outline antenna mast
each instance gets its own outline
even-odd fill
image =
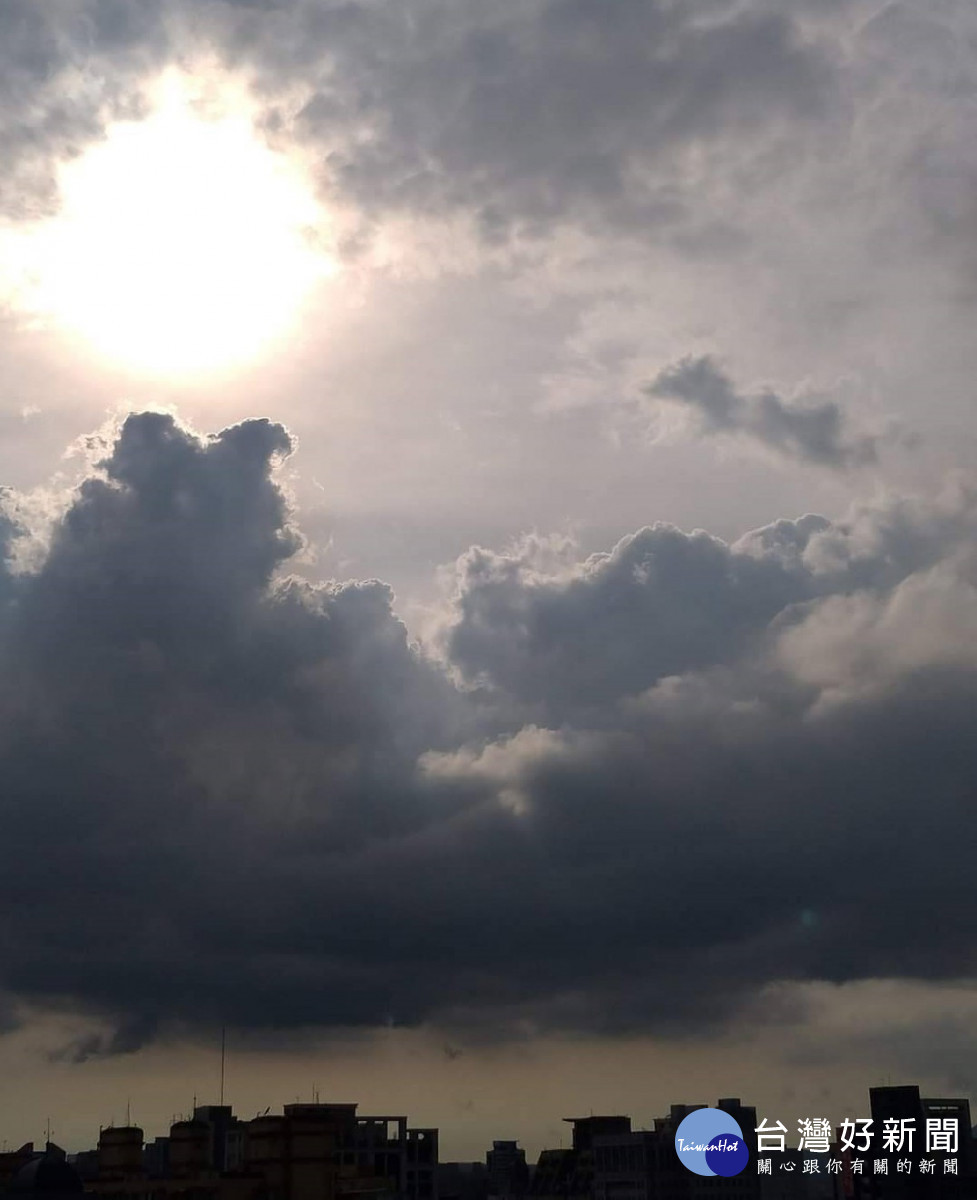
[[[224,1106],[224,1089],[225,1067],[226,1031],[226,1026],[222,1024],[221,1035],[221,1060],[220,1083],[220,1105]]]

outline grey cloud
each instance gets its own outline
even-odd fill
[[[799,118],[818,110],[829,94],[830,69],[819,53],[801,43],[788,18],[714,5],[695,14],[679,5],[626,0],[610,9],[594,0],[535,0],[483,8],[420,2],[393,12],[357,11],[358,29],[331,51],[328,79],[298,117],[295,133],[332,147],[327,163],[340,191],[370,209],[389,207],[424,212],[461,208],[477,214],[486,236],[499,236],[515,225],[531,230],[558,218],[609,220],[639,229],[682,217],[684,198],[666,156],[688,142],[709,144],[727,132],[767,129],[781,113]],[[255,41],[244,50],[261,66],[266,51],[255,25]],[[369,135],[350,142],[345,129],[354,121],[369,128]],[[327,19],[349,32],[353,18],[342,10]],[[648,184],[645,172],[655,163],[659,184]],[[296,21],[311,19],[299,8]]]
[[[19,524],[10,512],[6,511],[6,505],[10,503],[12,496],[9,489],[0,488],[0,563],[5,574],[9,572],[12,549],[12,545],[15,539],[22,531]]]
[[[15,503],[11,493],[6,489],[0,488],[0,629],[1,631],[9,615],[9,605],[12,599],[16,585],[16,572],[14,562],[16,541],[26,533],[15,512]]]
[[[586,711],[588,721],[600,721],[619,698],[640,693],[663,678],[741,660],[757,649],[772,628],[786,628],[819,599],[893,594],[907,579],[921,580],[944,560],[948,547],[967,547],[976,532],[974,494],[966,487],[950,488],[945,496],[929,505],[898,498],[857,508],[845,519],[833,522],[812,513],[796,520],[780,520],[728,544],[702,530],[689,534],[661,523],[626,537],[609,553],[593,555],[584,562],[550,562],[544,545],[531,539],[505,553],[475,547],[457,561],[452,613],[441,631],[442,652],[466,683],[524,704],[526,718],[555,724]]]
[[[409,777],[414,759],[452,727],[443,683],[412,649],[383,584],[363,583],[316,588],[272,576],[298,545],[281,492],[269,477],[272,460],[288,452],[290,440],[282,427],[255,420],[201,441],[158,413],[128,418],[99,474],[86,480],[55,531],[47,559],[37,572],[18,577],[3,641],[2,808],[10,823],[1,888],[8,904],[0,938],[10,955],[5,976],[20,993],[72,992],[109,1006],[126,992],[125,975],[148,1006],[159,983],[139,958],[192,964],[201,930],[219,918],[221,884],[233,875],[235,901],[255,913],[263,856],[275,854],[287,889],[287,861],[318,848],[327,856],[423,825],[429,816]],[[125,910],[118,949],[103,958],[96,950],[99,926],[113,922],[122,902]],[[44,881],[52,875],[86,904],[68,910]],[[47,863],[42,879],[31,867],[40,852]]]
[[[723,700],[721,681],[712,681],[706,706],[691,685],[667,687],[609,732],[587,737],[564,731],[508,772],[504,763],[491,764],[501,793],[520,792],[527,836],[546,849],[542,878],[569,888],[559,901],[578,942],[575,952],[545,937],[555,986],[549,996],[532,998],[539,1021],[613,1029],[697,1027],[720,1018],[755,993],[759,980],[970,976],[975,968],[975,951],[965,915],[969,858],[956,839],[968,820],[965,796],[974,765],[967,712],[974,696],[972,671],[923,673],[870,704],[808,720],[802,695],[742,675]],[[931,889],[936,902],[921,912],[914,900],[919,888]],[[927,818],[921,823],[917,806],[924,794]],[[933,908],[951,915],[934,926]],[[471,765],[458,763],[458,777],[471,775]],[[560,995],[574,997],[561,1014]]]
[[[661,523],[623,539],[611,553],[598,555],[570,568],[564,577],[550,576],[535,563],[532,546],[510,555],[475,548],[459,561],[455,615],[444,634],[445,653],[470,684],[485,683],[530,704],[542,703],[547,720],[558,720],[582,704],[599,709],[623,695],[637,693],[663,677],[730,659],[782,609],[813,594],[809,573],[776,552],[782,539],[806,543],[826,523],[812,516],[795,523],[784,522],[763,554],[739,553],[701,530],[689,535]]]
[[[854,435],[847,429],[844,415],[838,404],[828,401],[817,403],[790,403],[768,389],[748,395],[737,391],[732,381],[709,356],[685,359],[660,373],[645,390],[650,397],[683,405],[697,418],[699,429],[705,436],[738,436],[750,439],[789,458],[836,469],[862,466],[876,463],[880,439],[865,435]]]
[[[789,16],[717,3],[691,10],[662,0],[621,0],[610,9],[594,0],[510,0],[492,7],[419,0],[393,7],[369,3],[189,3],[160,0],[134,7],[112,0],[85,0],[73,6],[36,6],[25,1],[6,8],[0,32],[6,87],[0,98],[0,141],[9,165],[4,208],[13,215],[53,203],[51,164],[99,137],[104,121],[136,104],[147,72],[205,47],[233,67],[246,67],[265,103],[265,126],[274,135],[297,137],[321,151],[329,187],[368,214],[471,212],[490,240],[518,227],[539,232],[558,219],[622,223],[634,232],[683,218],[686,196],[668,157],[688,144],[711,145],[727,134],[746,135],[775,128],[780,117],[803,119],[822,108],[831,94],[831,70],[822,52],[802,42]],[[288,105],[296,87],[312,93],[293,122]]]
[[[140,86],[146,75],[164,65],[169,48],[160,0],[131,5],[119,0],[81,0],[77,3],[34,4],[27,0],[11,0],[0,12],[0,154],[5,166],[0,188],[0,211],[12,218],[24,218],[51,212],[57,207],[55,164],[72,157],[101,136],[106,121],[140,112]]]
[[[308,585],[283,574],[300,541],[273,470],[292,445],[282,426],[254,420],[202,439],[165,415],[130,416],[56,526],[45,562],[12,578],[12,607],[0,639],[0,815],[5,833],[0,889],[0,985],[12,998],[98,1015],[108,1028],[63,1049],[69,1059],[129,1050],[154,1037],[226,1023],[258,1031],[434,1022],[463,1036],[516,1036],[531,1028],[685,1031],[722,1022],[772,980],[963,976],[975,968],[967,911],[975,672],[971,659],[943,654],[938,634],[901,659],[892,648],[932,596],[926,580],[950,575],[954,605],[977,604],[965,587],[976,509],[966,488],[928,505],[891,501],[834,523],[817,516],[778,522],[732,545],[659,525],[582,564],[539,544],[503,555],[475,549],[464,557],[442,647],[462,689],[409,642],[388,588],[376,581]],[[823,605],[875,606],[869,688],[811,674],[809,645],[823,637]],[[943,915],[935,932],[914,898],[924,891]]]

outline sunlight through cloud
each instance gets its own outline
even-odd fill
[[[254,132],[244,93],[225,82],[219,89],[219,103],[203,105],[183,73],[169,72],[158,83],[150,116],[111,125],[103,141],[60,169],[61,212],[26,230],[3,231],[5,274],[15,282],[10,300],[21,313],[82,338],[98,355],[138,373],[169,377],[192,376],[244,366],[288,333],[318,283],[336,273],[336,262],[322,245],[323,213],[300,166],[262,144]]]

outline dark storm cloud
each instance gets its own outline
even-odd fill
[[[842,409],[834,402],[790,403],[768,389],[748,395],[737,391],[732,381],[709,356],[685,359],[660,373],[646,390],[650,397],[679,404],[695,415],[700,433],[709,436],[737,436],[750,439],[789,458],[837,469],[867,465],[877,461],[878,439],[868,436],[855,436],[848,430]]]
[[[260,1030],[427,1022],[504,1035],[535,1028],[683,1030],[723,1019],[771,980],[964,976],[976,967],[967,910],[977,662],[977,592],[972,554],[977,506],[965,487],[932,505],[888,502],[834,524],[815,516],[772,524],[732,545],[659,525],[625,540],[611,552],[578,564],[537,542],[503,555],[475,549],[463,557],[441,644],[463,688],[410,644],[382,583],[301,584],[281,574],[301,543],[272,470],[292,445],[281,426],[253,420],[201,439],[162,414],[130,416],[57,523],[43,564],[11,575],[12,603],[0,639],[0,819],[4,833],[0,894],[0,989],[15,999],[91,1012],[109,1020],[109,1032],[65,1049],[69,1058],[128,1050],[170,1029],[229,1023]]]
[[[100,474],[87,479],[57,527],[42,570],[14,579],[14,607],[3,641],[2,809],[9,820],[0,888],[6,903],[1,940],[12,953],[8,977],[19,990],[74,990],[107,1003],[128,976],[148,1001],[161,961],[192,962],[208,923],[221,920],[217,895],[228,874],[235,876],[235,900],[253,911],[263,879],[248,866],[268,853],[283,874],[275,886],[288,890],[288,857],[327,848],[332,856],[423,823],[424,813],[408,777],[415,757],[451,728],[443,682],[412,652],[384,584],[366,582],[313,589],[292,580],[269,586],[273,571],[299,546],[269,466],[291,446],[282,427],[254,420],[202,442],[162,415],[146,414],[127,420]],[[120,945],[101,961],[95,946],[106,928],[116,927]],[[139,962],[148,935],[156,968],[142,977]],[[63,899],[73,894],[85,903],[65,909]],[[40,853],[48,863],[40,874],[32,867]]]

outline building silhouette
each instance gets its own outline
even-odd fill
[[[30,1197],[42,1197],[46,1200],[79,1200],[84,1191],[84,1185],[79,1175],[67,1161],[63,1149],[48,1141],[43,1152],[34,1152],[32,1143],[28,1143],[12,1154],[3,1156],[8,1162],[0,1166],[5,1176],[4,1194],[14,1199],[26,1200]]]
[[[313,1104],[287,1104],[281,1114],[265,1114],[248,1121],[237,1119],[228,1105],[197,1106],[190,1118],[173,1122],[168,1135],[146,1144],[142,1128],[131,1125],[101,1129],[97,1151],[78,1154],[73,1175],[88,1196],[116,1200],[438,1200],[438,1129],[409,1127],[406,1116],[358,1116],[356,1104]],[[18,1152],[0,1165],[15,1180],[25,1168],[25,1153]]]
[[[873,1134],[872,1161],[886,1163],[885,1174],[874,1170],[871,1175],[857,1178],[853,1193],[856,1200],[939,1200],[966,1196],[977,1197],[977,1180],[974,1176],[974,1160],[969,1100],[962,1098],[922,1098],[918,1085],[874,1087],[869,1092]],[[927,1149],[926,1138],[927,1122],[931,1120],[954,1122],[958,1134],[954,1152]],[[912,1142],[897,1149],[885,1147],[884,1132],[886,1122],[904,1122],[911,1122]],[[919,1173],[918,1164],[923,1157],[934,1162],[933,1174],[925,1176]],[[908,1158],[914,1170],[906,1174],[899,1173],[898,1162]],[[944,1165],[947,1159],[956,1159],[956,1174],[948,1175]]]
[[[438,1192],[439,1200],[488,1200],[488,1171],[485,1162],[448,1162],[438,1164]]]
[[[503,1200],[525,1196],[529,1185],[529,1174],[525,1152],[518,1145],[518,1141],[495,1140],[493,1144],[493,1148],[486,1153],[486,1166],[488,1195]]]

